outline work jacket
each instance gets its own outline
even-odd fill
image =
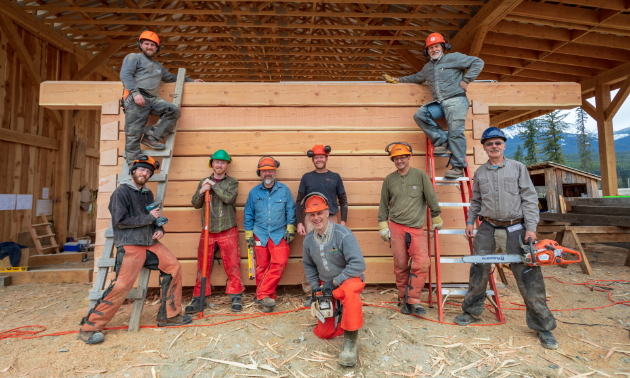
[[[214,216],[210,211],[209,218],[209,233],[218,233],[236,227],[236,215],[235,204],[238,193],[238,187],[239,183],[236,179],[225,174],[224,178],[220,180],[211,188],[212,202],[212,208],[218,217]],[[205,194],[199,194],[199,191],[203,185],[203,182],[207,179],[214,181],[214,175],[201,179],[195,192],[191,200],[192,205],[196,209],[202,209],[201,214],[201,219],[202,229],[205,229]]]
[[[484,62],[479,58],[455,52],[456,53],[444,54],[437,60],[430,59],[418,73],[400,78],[400,83],[412,83],[421,84],[428,82],[433,99],[439,103],[446,99],[458,96],[465,96],[465,92],[460,86],[461,81],[468,83],[475,80],[482,70],[484,66]],[[468,71],[464,76],[464,70]]]
[[[539,221],[538,198],[535,189],[525,165],[515,160],[505,158],[495,169],[489,161],[479,167],[475,173],[473,181],[473,195],[468,213],[467,223],[473,224],[477,216],[503,221],[510,221],[518,219],[523,219],[527,231],[536,232],[536,227]]]
[[[127,245],[150,246],[159,241],[151,238],[156,231],[164,231],[163,227],[159,227],[155,224],[156,218],[147,211],[146,207],[154,202],[154,197],[152,192],[145,185],[140,189],[137,188],[130,178],[122,181],[119,186],[111,195],[109,206],[114,235],[114,242],[117,247]]]
[[[244,211],[244,220],[243,224],[246,231],[253,231],[255,236],[260,240],[262,246],[266,246],[270,238],[276,246],[279,244],[286,231],[286,227],[289,223],[295,225],[295,204],[290,191],[286,185],[276,181],[270,193],[265,187],[263,183],[259,184],[250,190]]]

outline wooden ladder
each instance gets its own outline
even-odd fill
[[[54,237],[56,235],[51,231],[50,225],[44,213],[40,214],[44,222],[37,224],[32,224],[28,215],[24,215],[24,222],[28,229],[30,233],[36,248],[39,255],[44,255],[43,251],[48,250],[54,249],[54,253],[60,254],[59,247]],[[51,245],[50,246],[42,247],[40,239],[48,237],[50,241]],[[37,227],[45,227],[45,235],[38,235],[35,229]]]
[[[93,288],[89,294],[90,303],[88,309],[88,313],[96,304],[97,300],[101,298],[104,292],[109,269],[115,267],[115,257],[112,257],[114,248],[113,228],[111,223],[105,234],[105,242],[102,255],[96,264],[98,269]],[[144,154],[154,157],[163,157],[160,173],[152,176],[149,181],[158,181],[158,187],[155,202],[164,201],[175,141],[177,124],[174,129],[167,137],[164,150],[142,150]],[[137,287],[131,290],[126,299],[133,299],[134,301],[128,328],[129,332],[136,332],[139,328],[140,320],[146,296],[151,271],[143,266],[139,275]],[[182,96],[186,73],[186,69],[180,68],[178,72],[173,101],[176,106],[181,107]],[[129,177],[129,168],[125,159],[123,159],[122,170],[118,182]]]

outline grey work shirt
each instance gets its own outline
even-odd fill
[[[162,64],[154,60],[147,57],[142,53],[132,53],[125,56],[120,72],[120,78],[125,88],[134,96],[140,94],[158,97],[158,91],[161,81],[168,83],[175,82],[178,76],[167,71]],[[194,80],[186,78],[185,82],[193,82]]]
[[[399,78],[401,83],[413,83],[422,84],[426,81],[429,85],[432,96],[438,103],[455,96],[465,96],[466,92],[460,87],[461,80],[467,83],[474,81],[481,72],[484,66],[484,62],[480,58],[455,52],[455,53],[444,54],[437,60],[430,59],[419,72],[415,74]],[[464,70],[468,70],[465,75]]]
[[[320,286],[320,280],[326,282],[334,279],[334,281],[337,285],[341,285],[344,281],[351,278],[359,277],[365,282],[364,272],[366,269],[366,264],[356,238],[352,232],[346,227],[342,225],[329,222],[326,230],[323,236],[317,242],[315,239],[316,230],[311,231],[305,238],[303,244],[303,263],[306,277],[311,287],[315,288]]]
[[[525,165],[515,160],[504,158],[503,162],[495,169],[489,161],[476,170],[473,181],[473,196],[468,213],[467,223],[474,223],[477,216],[481,216],[497,220],[506,221],[524,218],[525,230],[535,232],[539,219],[538,197]]]

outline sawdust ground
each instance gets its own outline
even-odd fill
[[[278,369],[280,374],[298,378],[343,376],[368,377],[386,376],[385,372],[409,374],[419,367],[420,373],[432,376],[452,376],[448,373],[492,354],[498,357],[486,359],[487,364],[457,372],[453,376],[474,377],[488,376],[506,378],[507,374],[534,377],[568,377],[597,370],[592,376],[630,376],[630,354],[616,352],[606,359],[609,349],[616,347],[623,351],[630,351],[630,311],[622,304],[603,309],[557,312],[558,326],[554,333],[559,341],[562,354],[542,348],[535,334],[525,326],[525,311],[504,311],[507,324],[487,327],[463,327],[442,324],[399,314],[388,308],[364,307],[365,325],[360,332],[359,364],[353,368],[343,368],[335,360],[343,341],[342,336],[325,343],[312,333],[314,320],[308,310],[212,326],[205,325],[233,318],[219,315],[194,322],[200,327],[161,329],[147,328],[133,334],[123,330],[107,331],[104,344],[89,346],[77,340],[75,334],[26,340],[13,338],[0,340],[0,377],[151,377],[151,366],[132,367],[139,364],[153,364],[160,377],[189,377],[203,366],[195,377],[234,377],[245,374],[275,376],[271,371],[247,370],[197,358],[202,357],[251,364],[250,355],[259,364],[278,365],[300,351],[298,355]],[[0,331],[27,325],[45,325],[48,333],[78,329],[78,323],[85,313],[90,284],[43,284],[12,286],[0,289]],[[630,268],[623,266],[628,249],[594,244],[586,247],[595,274],[591,277],[582,274],[578,266],[544,268],[544,274],[572,284],[595,279],[630,279]],[[592,291],[584,286],[562,284],[546,278],[550,309],[597,307],[610,304],[607,293]],[[301,306],[303,298],[298,287],[280,287],[277,311],[291,310]],[[367,303],[395,301],[395,295],[391,285],[368,285],[363,296]],[[517,308],[522,301],[513,278],[508,276],[508,285],[501,298],[505,308]],[[155,290],[149,294],[141,324],[153,326],[158,307]],[[229,313],[229,299],[219,287],[211,299],[217,306],[204,315]],[[109,326],[124,326],[129,318],[131,304],[124,304]],[[618,285],[628,290],[614,290],[612,298],[618,301],[630,299],[630,285]],[[333,357],[322,362],[307,361],[301,358],[315,359],[314,352],[322,352]],[[460,311],[456,306],[447,306],[446,320],[451,321]],[[487,310],[482,318],[487,324],[497,320]],[[437,310],[428,308],[427,318],[437,319]],[[252,289],[248,289],[245,305],[251,302]],[[243,313],[260,311],[252,304]],[[568,323],[598,324],[607,326],[588,326]],[[191,293],[190,288],[183,293],[188,301]],[[183,329],[183,334],[170,346]]]

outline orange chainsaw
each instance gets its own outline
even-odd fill
[[[578,263],[582,261],[580,252],[559,245],[556,241],[548,240],[540,240],[535,243],[529,238],[528,244],[523,244],[520,236],[519,239],[523,251],[523,255],[513,254],[475,255],[461,257],[461,262],[468,263],[492,263],[496,264],[507,263],[522,263],[531,266],[541,266],[558,265]],[[576,256],[578,260],[569,260],[565,258],[571,255]]]

